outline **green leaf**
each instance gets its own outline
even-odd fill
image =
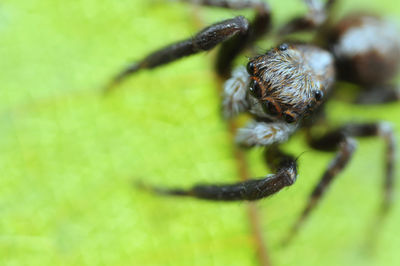
[[[124,83],[111,96],[103,97],[99,89],[124,64],[168,43],[181,39],[196,32],[196,16],[207,24],[241,13],[210,8],[195,8],[189,5],[167,1],[101,1],[87,0],[63,1],[57,0],[28,1],[18,0],[0,4],[0,148],[0,265],[257,265],[255,246],[244,203],[221,204],[187,199],[157,197],[134,189],[131,182],[136,179],[165,186],[187,186],[202,182],[232,182],[239,179],[226,124],[219,116],[219,97],[212,69],[213,53],[194,56],[153,71],[144,71]],[[300,158],[300,176],[295,186],[259,203],[262,230],[273,265],[400,265],[398,227],[400,204],[396,205],[381,229],[373,255],[365,247],[365,242],[380,202],[383,170],[383,142],[374,139],[362,140],[351,164],[336,182],[299,235],[289,247],[281,248],[278,244],[305,204],[307,196],[333,155],[312,151],[305,145],[303,136],[297,136],[286,147],[296,155],[309,150]],[[330,116],[336,122],[353,121],[388,120],[400,132],[399,104],[371,107],[360,107],[334,101],[329,106]],[[346,11],[363,7],[395,17],[400,15],[400,5],[394,0],[368,2],[357,0],[341,5]],[[278,23],[305,10],[298,1],[294,8],[288,8],[294,1],[270,1],[274,15]],[[268,174],[262,160],[262,150],[256,148],[247,155],[254,177]]]

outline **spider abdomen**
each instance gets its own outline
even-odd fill
[[[337,60],[338,69],[340,70],[340,78],[363,85],[369,86],[383,84],[389,81],[398,73],[400,62],[400,42],[399,33],[395,26],[391,22],[375,16],[365,15],[351,15],[340,21],[333,31],[333,52]]]

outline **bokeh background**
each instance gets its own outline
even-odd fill
[[[107,0],[80,0],[72,1],[48,0],[34,1],[15,0],[0,2],[0,265],[258,265],[254,241],[250,228],[245,203],[213,203],[189,199],[161,198],[134,189],[131,182],[135,179],[171,186],[187,186],[199,182],[231,182],[239,180],[226,123],[219,116],[219,96],[212,68],[213,53],[198,55],[150,72],[144,71],[121,85],[115,93],[103,98],[99,88],[124,64],[168,43],[192,35],[201,23],[210,23],[239,14],[252,15],[252,11],[236,12],[212,8],[201,8],[171,1]],[[371,227],[380,203],[383,169],[383,141],[375,139],[361,140],[353,161],[333,185],[326,197],[289,248],[280,248],[279,242],[301,210],[309,193],[333,155],[310,150],[304,143],[304,135],[298,134],[284,148],[298,155],[307,150],[300,158],[300,175],[296,185],[258,203],[262,230],[273,265],[400,265],[400,229],[400,204],[395,205],[371,247],[368,243]],[[400,109],[398,104],[364,107],[333,100],[329,105],[329,117],[337,124],[347,121],[388,120],[400,133]],[[400,4],[395,0],[365,1],[342,1],[338,14],[362,8],[387,15],[400,21]],[[306,10],[297,0],[270,0],[276,25]],[[262,162],[262,149],[255,149],[246,154],[253,176],[262,176],[269,172]]]

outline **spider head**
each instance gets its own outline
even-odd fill
[[[249,60],[247,67],[251,82],[249,88],[250,99],[253,103],[253,113],[275,120],[283,120],[289,123],[297,122],[307,114],[311,113],[324,99],[325,88],[323,82],[317,74],[319,69],[326,67],[323,63],[311,61],[320,57],[315,57],[300,45],[294,45],[282,44],[277,48],[273,48],[263,55],[258,56]]]

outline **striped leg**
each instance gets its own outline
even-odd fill
[[[288,244],[291,240],[296,234],[301,226],[309,216],[311,212],[316,206],[320,201],[325,194],[326,190],[331,183],[346,166],[348,162],[349,162],[356,147],[355,141],[350,138],[346,137],[339,142],[339,146],[338,151],[335,157],[331,162],[317,185],[312,192],[307,203],[300,216],[294,224],[289,233],[287,237],[283,242],[284,245]]]
[[[303,210],[300,216],[293,226],[288,236],[284,241],[286,245],[295,235],[304,222],[320,200],[336,175],[343,170],[351,158],[355,148],[355,141],[350,137],[368,137],[377,136],[383,138],[386,144],[386,163],[384,189],[384,197],[382,207],[382,214],[386,213],[391,205],[394,185],[395,144],[395,140],[393,132],[390,126],[386,123],[371,123],[369,124],[349,124],[338,129],[320,138],[309,140],[310,146],[316,149],[328,151],[335,149],[335,147],[339,147],[338,153],[331,163],[318,184],[311,194],[308,202],[306,206]]]

